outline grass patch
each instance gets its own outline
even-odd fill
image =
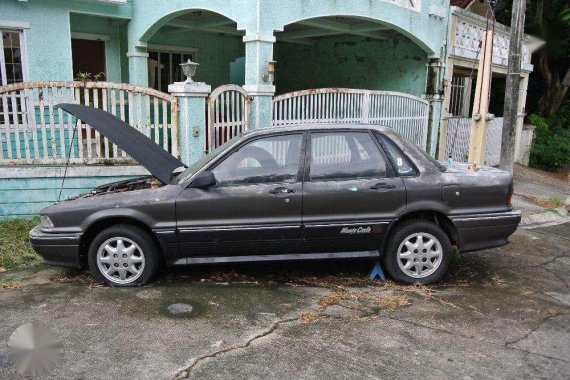
[[[551,197],[550,196],[549,201],[553,207],[554,208],[558,208],[564,206],[564,203],[560,198],[556,197]]]
[[[564,202],[558,197],[555,197],[545,198],[534,196],[517,194],[520,196],[524,199],[530,202],[545,208],[554,210],[555,209],[564,206]]]
[[[34,252],[28,240],[28,232],[39,223],[39,218],[31,219],[12,219],[0,221],[0,271],[6,270],[23,269],[35,266],[42,262],[41,257]]]

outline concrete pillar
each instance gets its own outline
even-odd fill
[[[249,128],[260,128],[272,126],[272,100],[275,93],[275,88],[271,76],[268,72],[268,64],[273,58],[273,44],[276,40],[274,36],[270,35],[250,34],[243,37],[245,45],[246,56],[245,69],[245,84],[243,87],[253,99],[250,104],[249,121]]]
[[[201,82],[185,83],[187,82],[177,82],[168,86],[168,90],[170,94],[178,98],[179,108],[179,116],[178,120],[179,130],[180,159],[184,164],[189,165],[195,162],[205,155],[206,123],[206,100],[211,91],[211,86]]]
[[[127,53],[129,68],[129,82],[132,84],[147,87],[148,85],[148,59],[149,55],[146,51],[138,50],[128,51]]]

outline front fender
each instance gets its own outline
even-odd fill
[[[108,219],[121,218],[133,220],[143,224],[152,229],[157,223],[156,219],[146,213],[136,210],[128,208],[115,208],[113,209],[108,209],[102,210],[89,214],[81,223],[80,227],[83,232],[87,231],[93,224]]]

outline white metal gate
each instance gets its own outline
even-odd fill
[[[243,131],[248,129],[249,98],[246,91],[242,87],[231,84],[218,87],[212,91],[208,99],[208,126],[207,135],[205,143],[205,150],[210,151],[222,144]]]
[[[337,88],[320,88],[293,92],[276,96],[273,101],[273,126],[301,124],[346,123],[365,123],[382,125],[393,129],[420,147],[425,149],[427,145],[428,122],[429,116],[429,102],[416,96],[398,92]]]

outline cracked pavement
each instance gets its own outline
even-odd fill
[[[62,349],[55,367],[44,378],[131,378],[144,379],[371,378],[567,378],[570,368],[570,224],[534,229],[519,229],[507,246],[463,255],[459,261],[452,264],[449,274],[442,283],[430,287],[408,286],[366,280],[372,264],[364,261],[309,262],[190,267],[162,271],[155,283],[142,288],[113,288],[94,286],[89,275],[54,268],[42,267],[25,271],[0,273],[0,342],[0,379],[20,378],[10,360],[5,343],[16,327],[35,319],[49,325],[60,340]],[[167,307],[175,303],[191,304],[192,312],[173,316]]]

